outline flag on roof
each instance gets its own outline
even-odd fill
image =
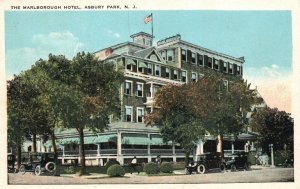
[[[145,25],[146,24],[152,21],[152,12],[151,14],[145,17],[144,20]]]

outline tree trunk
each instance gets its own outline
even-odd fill
[[[17,145],[16,149],[17,147],[16,152],[16,158],[17,166],[16,168],[18,171],[21,165],[21,158],[22,160],[21,153],[21,145],[19,144],[17,144]]]
[[[55,156],[58,157],[56,143],[55,137],[54,130],[51,131],[51,136],[52,144]]]
[[[32,152],[37,152],[36,141],[36,135],[37,134],[33,133],[32,138]]]
[[[79,152],[80,158],[81,170],[81,174],[85,174],[86,172],[85,160],[84,145],[84,135],[83,128],[80,128],[76,130],[79,132],[80,143],[79,144]]]
[[[223,139],[223,135],[219,134],[217,138],[217,152],[218,152],[222,153],[223,156],[223,147],[222,145]]]
[[[185,166],[188,166],[189,162],[189,159],[190,151],[185,151]]]

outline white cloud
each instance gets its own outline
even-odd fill
[[[67,32],[51,32],[47,34],[37,34],[32,37],[33,47],[25,47],[21,48],[9,49],[6,52],[6,79],[12,78],[13,74],[17,74],[24,70],[29,69],[35,62],[41,58],[46,60],[49,53],[56,54],[61,54],[65,56],[70,59],[75,56],[78,51],[83,50],[84,44],[80,42],[80,40],[70,32],[66,31]]]
[[[112,37],[119,38],[122,36],[119,34],[120,33],[114,32],[111,30],[107,30],[107,32],[106,30],[107,36]]]
[[[257,86],[259,92],[265,100],[268,106],[272,107],[276,107],[280,110],[284,110],[291,113],[291,103],[292,77],[291,73],[287,73],[282,71],[281,67],[275,64],[268,67],[254,68],[249,68],[245,69],[244,78],[251,84],[252,88]]]

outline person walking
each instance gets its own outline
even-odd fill
[[[138,173],[139,175],[139,170],[136,168],[138,164],[137,163],[137,159],[135,155],[134,158],[132,160],[130,166],[131,164],[131,170],[130,168],[131,172],[132,175],[132,172],[136,170]]]

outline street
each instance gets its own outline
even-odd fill
[[[200,174],[184,175],[183,171],[175,171],[175,175],[161,176],[149,176],[142,174],[139,175],[135,173],[133,174],[125,174],[125,177],[119,178],[111,178],[106,175],[100,174],[93,174],[88,176],[84,176],[80,177],[74,175],[48,176],[37,176],[27,173],[24,175],[8,173],[8,184],[30,184],[34,185],[41,184],[118,184],[122,183],[127,184],[134,184],[138,183],[149,184],[193,184],[216,183],[254,183],[277,182],[294,182],[294,168],[256,168],[249,171],[242,171],[232,172],[228,171],[223,173],[219,172],[212,172],[202,175]]]

